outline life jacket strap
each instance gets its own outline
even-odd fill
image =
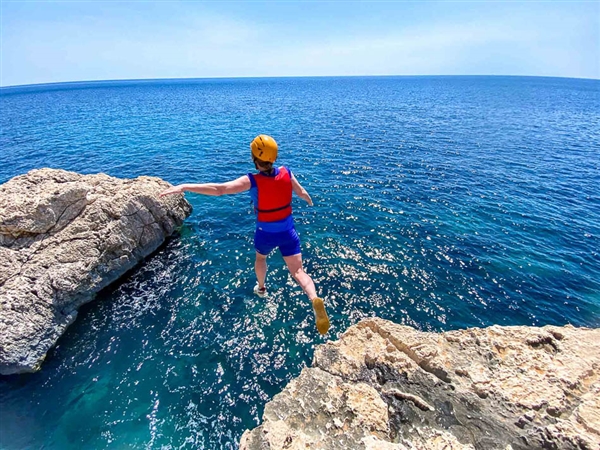
[[[257,212],[266,213],[276,212],[287,208],[291,206],[291,203],[288,203],[287,205],[273,209],[267,209],[269,210],[255,208]]]

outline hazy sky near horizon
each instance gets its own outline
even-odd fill
[[[600,1],[303,1],[59,1],[1,0],[1,49],[0,86],[67,81],[172,78],[366,75],[521,75],[600,78]]]

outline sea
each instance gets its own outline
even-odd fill
[[[293,202],[296,227],[301,238],[304,265],[325,300],[333,328],[324,338],[317,333],[310,304],[276,252],[269,257],[268,298],[254,296],[254,216],[248,193],[219,197],[185,194],[194,211],[158,251],[80,310],[77,320],[57,342],[38,373],[0,377],[0,449],[237,449],[243,431],[260,425],[265,404],[312,363],[315,346],[337,339],[361,319],[375,316],[429,332],[501,325],[600,327],[600,80],[493,76],[407,76],[397,77],[249,78],[82,82],[0,88],[0,184],[36,168],[51,167],[87,174],[102,172],[117,177],[156,176],[174,184],[230,181],[254,170],[248,145],[257,134],[271,134],[279,144],[279,162],[289,167],[314,200],[312,208],[297,197]]]

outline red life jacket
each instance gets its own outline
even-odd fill
[[[283,220],[292,214],[292,209],[291,205],[292,197],[292,185],[290,173],[285,167],[281,167],[278,174],[274,177],[271,177],[260,174],[252,174],[256,183],[258,200],[254,210],[257,212],[257,220],[260,222],[273,222]]]

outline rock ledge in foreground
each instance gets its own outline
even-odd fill
[[[104,174],[86,175],[51,169],[40,169],[12,179],[0,186],[0,330],[0,374],[30,372],[38,369],[47,352],[76,317],[79,306],[92,300],[96,293],[117,279],[158,248],[191,212],[191,206],[181,195],[158,198],[158,193],[171,185],[158,178],[142,177],[130,180],[113,178]]]
[[[312,368],[307,368],[265,407],[262,425],[243,434],[240,446],[241,450],[310,449],[428,450],[439,449],[564,449],[595,450],[600,448],[600,329],[546,326],[542,328],[518,326],[460,330],[441,333],[427,333],[372,317],[353,326],[337,341],[317,346]]]

